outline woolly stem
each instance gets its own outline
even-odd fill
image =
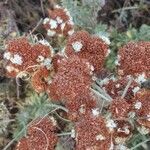
[[[142,142],[141,142],[135,146],[131,148],[130,149],[130,150],[134,150],[138,147],[141,146],[149,141],[150,141],[150,138],[146,140]]]
[[[129,82],[128,82],[126,87],[125,88],[121,97],[123,99],[126,95],[131,84],[133,80],[133,78],[131,76],[129,79]]]
[[[92,91],[100,97],[104,99],[105,100],[110,102],[111,100],[102,94],[97,91],[97,90],[90,88]]]

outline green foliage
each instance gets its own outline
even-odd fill
[[[16,117],[17,123],[17,128],[14,134],[14,138],[20,138],[26,134],[26,130],[29,124],[29,122],[30,122],[39,117],[45,117],[43,116],[47,115],[55,109],[60,107],[58,106],[60,105],[53,104],[48,98],[46,94],[42,94],[38,95],[39,94],[33,94],[29,99],[28,97],[28,101],[27,101],[25,106],[23,106],[23,107],[17,115],[17,119]]]
[[[80,1],[76,0],[72,1],[73,0],[61,0],[62,4],[62,6],[68,9],[71,15],[76,26],[79,26],[77,27],[82,28],[90,32],[92,32],[95,28],[97,24],[97,14],[98,10],[100,10],[102,5],[103,5],[101,0],[84,0]]]

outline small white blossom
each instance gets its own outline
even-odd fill
[[[110,42],[109,38],[103,35],[100,35],[100,38],[108,45],[110,45],[111,42]]]
[[[120,87],[120,84],[117,84],[115,85],[117,89],[118,88]]]
[[[58,27],[57,22],[56,20],[50,19],[50,22],[49,22],[51,29],[56,29]]]
[[[76,136],[75,131],[73,128],[71,131],[71,137],[74,138],[76,137],[75,134]]]
[[[18,65],[22,65],[23,61],[22,62],[22,57],[17,54],[15,54],[10,60],[11,62]]]
[[[117,127],[117,124],[113,121],[115,120],[110,119],[106,121],[106,127],[108,127],[110,131],[114,131],[112,130]]]
[[[125,134],[129,134],[130,132],[129,128],[128,127],[128,126],[124,127],[123,129],[119,128],[116,130],[119,132],[124,132]]]
[[[47,67],[45,68],[49,69],[51,66],[51,59],[47,58],[45,59],[44,60],[42,64],[45,66]]]
[[[39,57],[35,60],[38,62],[40,62],[44,61],[44,57],[40,55],[41,56],[37,56]]]
[[[116,150],[129,150],[127,147],[121,144],[120,144],[116,146]]]
[[[62,23],[61,26],[61,30],[63,31],[65,27],[66,23]]]
[[[72,46],[75,51],[76,52],[82,51],[81,50],[83,46],[81,42],[77,41],[73,43],[72,42]]]
[[[57,15],[56,19],[58,23],[59,24],[60,24],[64,21],[58,16]]]
[[[72,30],[68,31],[68,35],[71,36],[74,32],[73,28]]]
[[[49,30],[47,31],[47,35],[51,37],[55,35],[57,33],[55,31]]]
[[[108,48],[106,55],[106,57],[110,54],[111,50],[109,49]]]
[[[92,113],[94,116],[98,116],[100,113],[99,109],[97,108],[93,109],[92,108]]]
[[[12,66],[6,66],[6,70],[9,72],[15,71],[16,72],[20,71]]]
[[[54,117],[51,116],[50,119],[52,122],[55,127],[57,124],[57,123]]]
[[[43,21],[43,24],[47,24],[50,20],[49,18],[45,18]]]
[[[84,114],[86,110],[85,107],[85,105],[81,105],[79,109],[79,112],[82,114]]]
[[[3,56],[4,58],[5,59],[10,60],[11,56],[11,53],[9,52],[5,52]]]
[[[140,109],[142,107],[142,103],[138,101],[138,103],[137,101],[134,105],[135,109]]]
[[[147,120],[150,121],[150,114],[148,115],[147,116]]]
[[[132,90],[134,94],[135,95],[140,89],[140,87],[136,86],[138,87],[136,87]]]
[[[96,140],[98,141],[99,139],[101,141],[106,139],[107,138],[102,135],[100,134],[96,136]]]
[[[41,44],[49,47],[50,45],[48,41],[44,39],[37,41]]]
[[[136,82],[140,84],[141,83],[146,81],[145,74],[144,72],[143,74],[139,75],[135,80]]]

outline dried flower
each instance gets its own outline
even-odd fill
[[[51,84],[49,86],[49,93],[52,99],[62,99],[67,101],[67,100],[75,98],[77,94],[78,95],[82,93],[80,92],[82,92],[90,87],[92,83],[91,75],[92,69],[91,71],[91,67],[87,61],[79,58],[76,56],[73,57],[65,59],[63,59],[57,72],[53,79]]]
[[[134,112],[135,112],[138,119],[137,118],[137,122],[141,125],[146,127],[150,129],[150,94],[149,90],[139,90],[141,91],[137,92],[133,100],[133,103],[132,108]]]
[[[127,117],[130,110],[130,106],[131,107],[129,103],[126,103],[128,102],[124,99],[122,99],[119,97],[115,99],[114,99],[110,105],[109,109],[111,113],[113,118],[116,119],[126,118]]]
[[[45,92],[47,89],[48,85],[48,81],[49,71],[45,68],[41,68],[39,69],[35,72],[33,74],[31,80],[31,84],[34,90],[39,93],[41,92]]]
[[[110,134],[108,129],[105,124],[105,120],[101,117],[97,117],[89,114],[90,115],[87,115],[78,122],[77,122],[75,126],[76,136],[76,150],[86,149],[88,150],[92,149],[99,150],[99,149],[108,150],[110,148],[111,144],[111,134]]]
[[[79,56],[81,58],[87,59],[91,65],[93,65],[95,74],[96,73],[99,73],[103,67],[104,61],[109,50],[108,51],[108,46],[103,40],[98,37],[94,36],[90,36],[90,34],[88,32],[84,31],[81,31],[74,33],[68,40],[66,48],[66,51],[65,51],[68,57],[72,56],[73,55]]]
[[[44,27],[47,31],[47,35],[52,37],[53,36],[57,36],[55,35],[62,36],[69,36],[73,34],[74,30],[73,27],[74,29],[74,24],[72,20],[72,16],[71,18],[70,14],[67,9],[65,9],[57,5],[52,9],[54,10],[47,10],[49,11],[49,15],[47,19],[46,17],[43,22]]]
[[[83,91],[78,95],[74,98],[72,99],[68,99],[70,100],[66,102],[65,105],[68,110],[68,113],[69,119],[73,121],[77,121],[83,117],[89,112],[92,112],[96,107],[96,100],[97,100],[95,96],[95,95],[92,94],[89,90],[88,88],[86,91]]]
[[[4,59],[8,60],[7,61],[6,68],[8,78],[9,77],[16,77],[20,72],[24,71],[31,72],[34,70],[34,66],[39,65],[44,66],[48,68],[49,66],[42,62],[45,62],[45,60],[51,59],[52,53],[52,48],[46,45],[39,44],[39,43],[34,45],[30,44],[26,38],[20,38],[8,42],[8,44],[6,52],[4,54]]]
[[[136,77],[140,75],[141,74],[145,73],[145,74],[147,78],[150,77],[150,72],[149,74],[150,66],[150,51],[150,42],[147,42],[141,41],[139,42],[131,42],[125,45],[121,48],[119,50],[118,56],[120,56],[119,62],[120,66],[118,66],[118,74],[122,76],[131,75],[136,76]]]

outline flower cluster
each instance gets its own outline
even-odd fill
[[[7,76],[10,77],[16,77],[19,73],[24,72],[33,72],[33,71],[35,68],[35,66],[43,66],[49,69],[51,62],[52,53],[52,49],[49,44],[48,42],[48,44],[42,41],[38,43],[33,45],[28,42],[27,38],[19,38],[8,42],[7,48],[6,51],[3,56],[6,61],[6,68]]]
[[[116,97],[121,96],[122,96],[124,90],[128,83],[130,79],[129,77],[120,77],[118,78],[112,77],[108,78],[103,79],[100,83],[101,85],[104,89],[105,89],[110,96],[115,99]],[[140,89],[140,85],[136,82],[133,80],[131,84],[128,89],[126,96],[125,94],[125,99],[128,100],[130,100]]]
[[[73,34],[74,30],[73,27],[74,29],[74,24],[72,20],[72,16],[71,18],[70,14],[67,9],[61,8],[61,7],[57,5],[55,6],[54,6],[53,10],[49,10],[49,15],[48,17],[44,19],[43,23],[45,30],[46,28],[47,34],[48,36],[52,37],[57,35],[60,36],[69,36]]]
[[[110,51],[107,44],[100,38],[96,36],[91,36],[88,32],[84,31],[79,31],[75,33],[68,39],[68,40],[65,51],[67,56],[69,57],[73,55],[79,56],[78,57],[83,59],[87,59],[90,64],[94,66],[94,71],[95,73],[99,73],[103,67],[105,58],[107,57]]]
[[[117,63],[118,67],[118,73],[120,76],[124,76],[131,75],[137,77],[138,77],[139,80],[143,81],[145,77],[146,78],[149,78],[150,76],[150,71],[149,73],[150,67],[150,51],[150,42],[147,42],[142,41],[138,42],[130,42],[125,45],[121,48],[119,50],[118,55],[118,59],[116,63]]]
[[[57,126],[56,122],[53,117],[47,118],[49,117],[44,117],[46,118],[41,118],[37,119],[28,127],[27,136],[21,139],[18,143],[16,147],[16,150],[30,150],[34,149],[39,150],[45,149],[50,150],[54,150],[54,148],[57,142],[57,137],[55,133],[56,127]]]

